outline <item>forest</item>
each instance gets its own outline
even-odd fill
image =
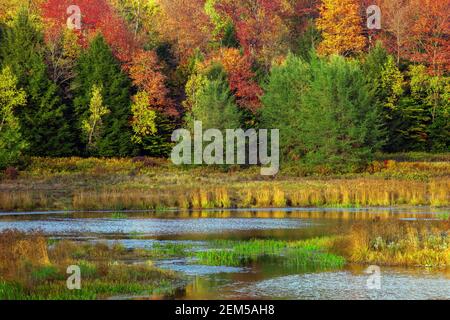
[[[275,128],[280,129],[280,148],[282,163],[302,164],[313,171],[350,172],[366,167],[376,152],[448,152],[450,143],[450,49],[449,2],[444,0],[124,0],[0,0],[0,169],[19,165],[29,157],[134,157],[139,156],[168,157],[172,148],[171,135],[176,128],[189,127],[193,120],[203,121],[203,128]],[[380,16],[372,16],[367,7],[377,4]]]

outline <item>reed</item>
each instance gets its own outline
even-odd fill
[[[427,205],[437,207],[444,207],[450,205],[450,180],[446,179],[434,180],[430,182],[393,181],[366,179],[351,179],[345,180],[316,181],[316,185],[310,185],[311,181],[296,185],[278,183],[272,188],[266,185],[252,184],[244,191],[233,185],[205,189],[199,188],[192,191],[180,189],[144,190],[109,190],[94,192],[77,192],[73,199],[73,209],[152,209],[159,205],[184,209],[192,208],[197,209],[242,207],[253,207],[264,208],[268,207],[303,206],[357,207],[368,206]]]
[[[142,264],[129,264],[118,262],[132,258],[144,258],[149,256],[150,252],[135,250],[126,250],[120,245],[109,246],[102,244],[77,243],[66,241],[59,241],[48,247],[45,237],[38,232],[24,233],[14,230],[8,230],[0,233],[0,299],[22,300],[51,299],[99,299],[117,295],[136,294],[169,293],[173,291],[180,279],[177,275],[170,271],[161,270],[153,267],[152,263]],[[83,281],[81,290],[68,290],[66,286],[67,275],[66,270],[68,265],[76,265],[80,267]]]
[[[272,198],[270,189],[266,187],[264,187],[262,188],[257,190],[253,190],[254,194],[254,197],[256,201],[256,206],[260,208],[270,207],[272,202],[271,201]]]
[[[334,251],[346,257],[351,262],[371,264],[386,265],[418,266],[435,267],[448,267],[450,264],[450,236],[449,238],[450,225],[448,221],[444,222],[440,221],[435,222],[386,220],[374,220],[367,222],[361,222],[353,226],[349,234],[336,239],[333,245]]]
[[[0,233],[0,276],[4,279],[13,279],[21,277],[28,277],[30,273],[25,270],[28,266],[41,267],[49,264],[49,259],[46,240],[42,234],[38,232],[27,233],[20,232],[16,230],[6,230]]]
[[[272,205],[275,207],[285,207],[287,204],[287,200],[285,196],[285,192],[279,188],[277,187],[275,187],[273,193],[273,198]]]
[[[29,168],[21,172],[16,180],[0,180],[0,211],[49,209],[58,210],[74,209],[79,210],[93,210],[108,209],[112,210],[133,209],[151,210],[162,207],[168,208],[195,209],[243,207],[282,207],[286,206],[305,207],[323,207],[398,206],[404,205],[444,207],[450,205],[450,164],[446,162],[399,162],[392,160],[375,163],[364,173],[333,177],[329,176],[301,177],[292,176],[292,172],[282,172],[276,177],[269,179],[260,176],[257,168],[244,169],[227,172],[208,167],[196,167],[189,170],[177,168],[162,161],[146,158],[140,159],[123,159],[69,158],[65,159],[33,158]]]

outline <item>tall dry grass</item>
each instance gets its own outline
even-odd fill
[[[46,238],[39,232],[24,233],[16,230],[5,230],[0,233],[0,278],[8,280],[9,279],[28,278],[28,268],[33,267],[44,266],[50,264],[47,248]]]
[[[34,158],[27,171],[21,172],[18,180],[0,180],[0,211],[45,209],[54,210],[74,209],[78,210],[121,209],[158,209],[169,208],[192,209],[247,207],[292,207],[337,206],[342,207],[375,206],[395,206],[400,205],[445,207],[450,205],[450,164],[446,162],[399,162],[392,160],[374,162],[367,172],[337,177],[298,177],[290,171],[281,171],[277,177],[269,178],[260,176],[258,168],[227,172],[207,167],[195,167],[188,170],[172,166],[163,161],[149,158],[123,159],[71,158],[62,159]]]
[[[43,208],[47,207],[50,201],[45,193],[41,192],[37,193],[30,191],[0,191],[0,210],[32,210],[38,208]]]
[[[345,235],[335,240],[334,246],[334,250],[345,257],[352,262],[359,263],[385,265],[419,266],[436,267],[446,267],[450,266],[450,221],[419,221],[380,220],[376,219],[371,221],[357,222],[351,229],[348,235]]]
[[[300,207],[331,206],[350,207],[375,206],[418,205],[441,207],[450,205],[450,180],[446,179],[435,180],[428,182],[393,180],[354,179],[349,180],[309,181],[291,184],[276,183],[272,185],[265,183],[247,184],[246,189],[229,186],[203,189],[199,188],[192,190],[180,188],[172,189],[155,189],[107,190],[95,192],[88,191],[78,192],[73,196],[73,209],[153,209],[159,206],[170,208],[195,209],[244,207],[264,208],[269,207]]]

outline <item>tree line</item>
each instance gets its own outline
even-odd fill
[[[6,0],[1,3],[0,33],[0,167],[15,165],[22,156],[99,156],[103,157],[148,155],[166,158],[170,153],[172,131],[180,127],[188,127],[196,120],[201,120],[204,128],[280,128],[281,156],[287,162],[300,162],[315,168],[348,171],[363,167],[376,151],[392,152],[411,151],[445,152],[449,150],[450,135],[449,22],[445,14],[449,12],[449,2],[444,0],[388,0],[372,1],[346,0],[80,0],[51,0],[15,1]],[[374,30],[367,27],[366,7],[373,2],[381,8],[382,29]],[[76,4],[81,10],[81,29],[67,28],[67,7]]]

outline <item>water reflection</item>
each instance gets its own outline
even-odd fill
[[[230,240],[265,239],[300,239],[342,233],[357,221],[375,219],[435,219],[438,214],[447,211],[428,208],[312,209],[300,208],[299,209],[263,209],[149,212],[139,211],[125,212],[114,219],[114,212],[83,212],[27,213],[20,214],[4,213],[0,216],[0,230],[14,228],[26,231],[38,228],[53,238],[68,238],[83,241],[100,241],[108,243],[119,242],[126,248],[142,248],[151,249],[156,244],[185,244],[190,246],[192,250],[206,250],[209,240],[226,239]],[[156,261],[157,266],[183,273],[191,279],[188,285],[181,288],[169,296],[138,297],[156,299],[352,299],[450,299],[450,280],[449,271],[429,271],[422,269],[382,268],[382,290],[368,290],[366,285],[368,275],[364,273],[365,266],[349,266],[345,270],[322,272],[317,272],[283,264],[275,257],[263,259],[241,268],[217,266],[205,266],[194,263],[186,258]]]

